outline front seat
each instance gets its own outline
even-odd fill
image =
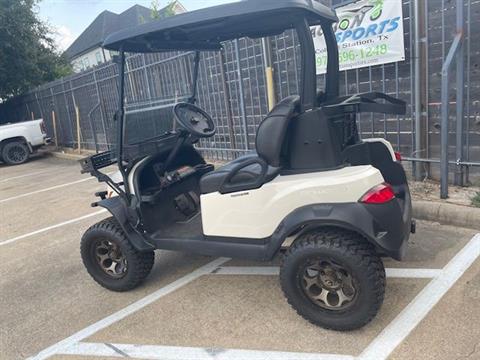
[[[298,112],[300,105],[300,96],[290,96],[279,102],[261,123],[257,129],[256,140],[256,152],[250,153],[239,158],[221,167],[217,170],[209,173],[203,176],[200,181],[201,194],[206,194],[216,192],[223,194],[260,188],[264,184],[274,179],[280,172],[282,168],[281,154],[287,131],[290,122]]]

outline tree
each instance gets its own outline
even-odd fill
[[[167,6],[163,9],[160,8],[160,5],[159,0],[152,0],[151,5],[151,15],[152,19],[160,19],[176,15],[175,10],[176,0],[172,0],[168,2]]]
[[[37,0],[0,0],[0,99],[4,100],[10,97],[24,93],[34,87],[71,73],[72,69],[67,59],[57,51],[50,27],[40,20],[36,11]]]

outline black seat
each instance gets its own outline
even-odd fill
[[[224,194],[233,192],[249,190],[260,188],[264,184],[274,179],[280,172],[282,168],[282,162],[281,158],[282,148],[290,121],[298,111],[300,103],[300,96],[290,96],[279,102],[261,123],[258,128],[256,136],[256,152],[249,153],[221,167],[217,170],[209,173],[203,176],[200,181],[200,187],[202,194],[217,192]]]

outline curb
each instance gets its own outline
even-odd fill
[[[480,208],[477,208],[453,204],[428,201],[413,201],[413,217],[416,219],[437,222],[442,224],[480,230]]]
[[[48,151],[47,153],[51,156],[55,157],[56,158],[75,161],[81,160],[89,156],[89,154],[80,154],[63,153],[55,151]]]

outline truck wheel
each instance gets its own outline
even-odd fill
[[[81,242],[81,254],[83,262],[88,272],[98,284],[112,291],[122,292],[130,290],[140,285],[150,272],[154,263],[154,251],[142,252],[137,251],[129,242],[125,234],[117,222],[114,218],[108,218],[94,225],[87,230],[83,236]]]
[[[28,146],[24,143],[16,141],[12,141],[4,145],[1,156],[4,162],[10,165],[18,165],[24,163],[28,160],[29,156],[29,150]]]
[[[282,289],[290,305],[304,318],[314,324],[329,329],[342,331],[358,329],[371,321],[375,316],[383,303],[385,288],[385,271],[382,261],[376,254],[372,245],[367,242],[363,237],[355,233],[333,228],[326,228],[317,230],[304,235],[295,241],[284,256],[280,272],[280,278]]]

